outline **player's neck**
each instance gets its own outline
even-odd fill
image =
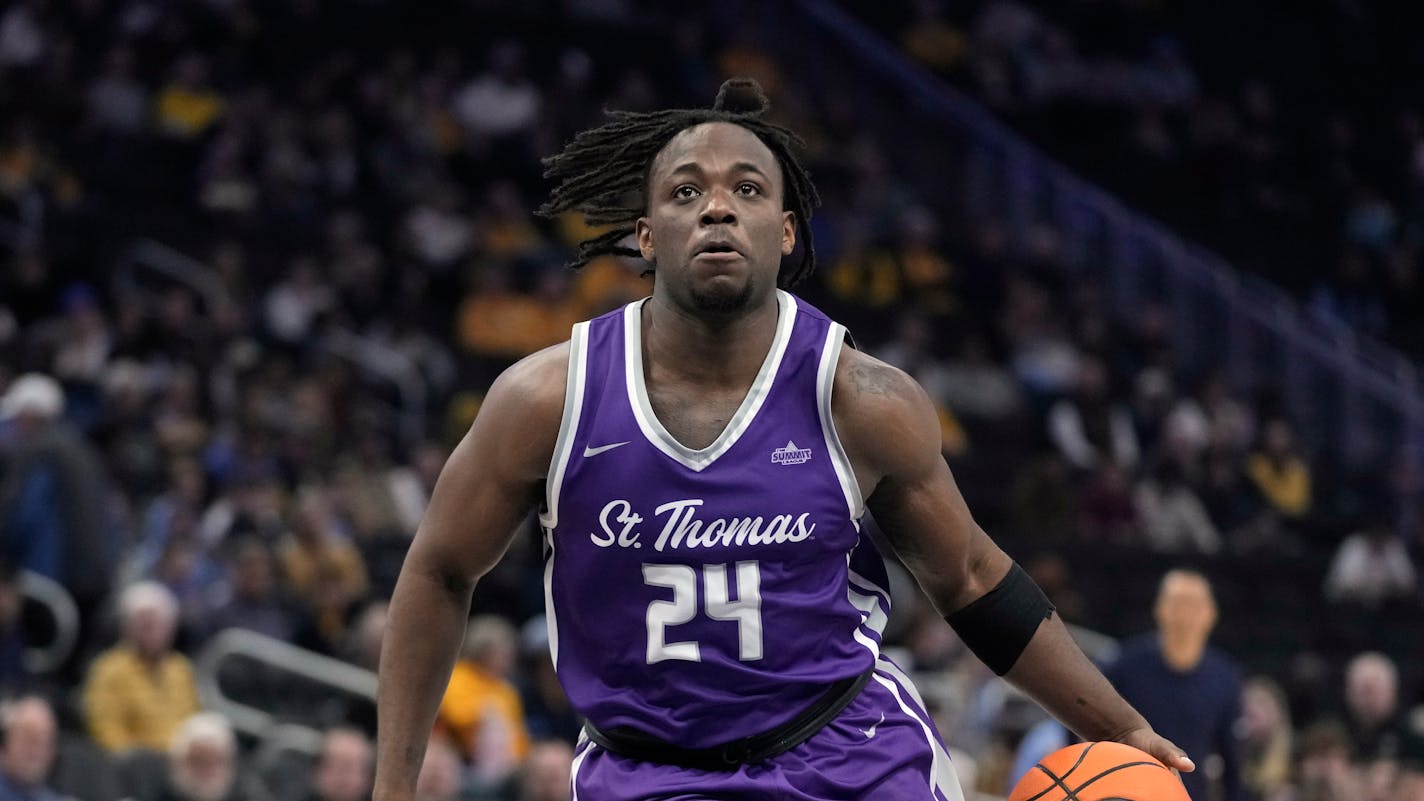
[[[642,309],[643,339],[646,359],[661,370],[667,370],[698,383],[722,383],[747,381],[759,370],[774,339],[778,320],[778,305],[774,296],[765,304],[742,315],[724,318],[707,318],[689,312],[655,295]]]

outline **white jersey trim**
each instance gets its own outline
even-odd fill
[[[554,563],[556,548],[554,533],[558,520],[559,500],[562,486],[578,429],[584,397],[586,374],[587,338],[589,323],[585,321],[574,325],[571,333],[566,393],[560,427],[545,484],[545,509],[540,512],[539,517],[548,549],[543,576],[546,625],[548,632],[551,660],[557,671],[559,650],[559,638],[557,616],[553,596]]]
[[[539,515],[541,525],[550,531],[557,526],[559,496],[577,432],[583,405],[587,371],[587,357],[589,321],[574,324],[571,332],[566,392],[560,427],[546,480],[545,493],[545,508]]]
[[[817,377],[817,402],[821,425],[828,452],[846,500],[850,519],[858,523],[864,513],[864,499],[852,466],[835,429],[832,410],[832,393],[836,368],[846,333],[845,326],[832,322],[822,351]]]
[[[777,290],[778,320],[773,342],[745,398],[717,439],[705,448],[696,450],[686,447],[668,432],[651,407],[646,388],[642,350],[641,301],[626,305],[624,313],[625,353],[625,378],[629,402],[640,429],[646,439],[666,455],[694,471],[700,472],[714,462],[737,442],[751,424],[769,394],[788,345],[796,318],[797,303],[794,297],[785,291]]]
[[[924,704],[913,684],[892,662],[882,657],[877,660],[874,680],[890,691],[903,712],[918,723],[930,747],[932,758],[931,769],[927,779],[931,792],[938,791],[951,801],[965,801],[962,788],[952,761],[947,752],[922,714]],[[901,694],[902,688],[918,709],[911,706]]]
[[[586,741],[586,733],[581,729],[578,744],[583,747],[571,764],[570,777],[570,783],[571,801],[578,801],[578,775],[583,763],[596,746],[590,741]]]

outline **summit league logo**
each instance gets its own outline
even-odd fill
[[[771,460],[774,464],[787,465],[803,464],[811,459],[812,453],[810,449],[799,448],[793,441],[788,441],[784,447],[774,449],[771,454]]]

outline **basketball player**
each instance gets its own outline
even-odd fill
[[[427,736],[461,638],[473,583],[499,560],[524,514],[537,508],[546,538],[545,588],[551,649],[560,681],[587,724],[573,764],[572,797],[589,801],[963,799],[952,766],[914,687],[878,649],[890,601],[882,559],[860,526],[867,510],[938,609],[975,653],[1086,738],[1129,742],[1181,771],[1194,767],[1180,750],[1156,734],[1078,650],[1039,588],[974,523],[941,456],[939,423],[925,392],[905,374],[845,345],[846,330],[786,291],[815,266],[807,222],[819,198],[793,151],[794,135],[761,119],[767,102],[754,82],[726,83],[712,109],[615,114],[609,124],[581,134],[546,165],[557,186],[544,213],[578,211],[611,231],[582,245],[576,267],[603,253],[640,254],[654,269],[652,297],[574,327],[570,341],[527,357],[496,379],[471,430],[449,458],[397,583],[381,663],[376,801],[410,801]],[[637,251],[619,244],[632,234]]]

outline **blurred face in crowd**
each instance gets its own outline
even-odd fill
[[[1203,646],[1216,622],[1217,608],[1208,583],[1201,575],[1174,570],[1165,577],[1160,588],[1155,609],[1155,617],[1160,631],[1168,642],[1183,645]]]
[[[1244,687],[1242,699],[1242,723],[1247,738],[1256,742],[1264,741],[1285,725],[1284,710],[1281,706],[1277,697],[1269,686],[1253,680]]]
[[[545,741],[536,744],[531,748],[525,763],[521,787],[521,801],[565,801],[569,798],[571,769],[573,753],[570,747],[561,741]]]
[[[1398,683],[1396,670],[1386,657],[1376,654],[1365,654],[1352,661],[1347,671],[1346,684],[1346,703],[1353,718],[1366,725],[1378,725],[1389,720],[1394,715],[1397,705]]]
[[[364,801],[371,789],[372,749],[366,737],[359,732],[347,730],[336,730],[328,734],[313,780],[313,787],[321,801]]]
[[[1352,783],[1352,767],[1350,763],[1348,749],[1341,747],[1311,753],[1302,758],[1299,768],[1299,775],[1302,788],[1319,788],[1324,789],[1333,788]]]
[[[253,543],[242,547],[238,553],[235,567],[234,588],[237,595],[243,599],[256,601],[268,598],[273,590],[275,579],[275,569],[271,553],[261,545]]]
[[[173,785],[187,801],[222,801],[231,790],[235,779],[235,756],[228,743],[214,739],[200,738],[190,743],[187,748],[172,757],[170,765]]]
[[[10,781],[28,787],[43,785],[55,756],[56,723],[49,704],[37,698],[26,698],[16,702],[5,716],[6,726],[3,748],[0,748],[0,769]]]
[[[355,627],[355,656],[359,663],[373,670],[378,666],[381,648],[388,619],[388,605],[382,602],[374,602],[363,611]]]
[[[145,659],[159,659],[170,651],[175,634],[176,620],[171,611],[155,605],[148,605],[134,610],[126,625],[129,644]]]
[[[1288,424],[1281,420],[1274,420],[1268,426],[1264,435],[1264,442],[1266,451],[1273,456],[1283,457],[1289,454],[1293,446],[1293,434]]]

